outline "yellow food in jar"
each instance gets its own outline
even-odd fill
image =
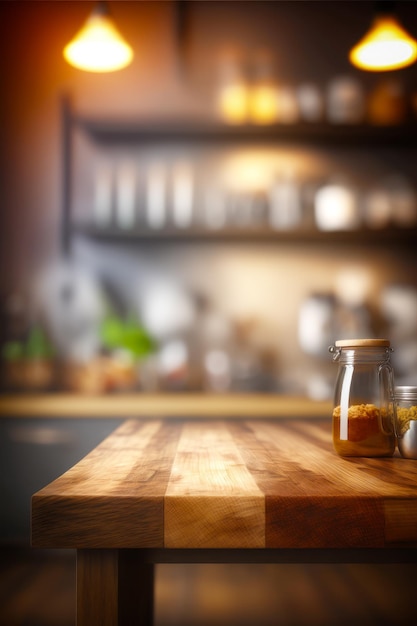
[[[399,427],[400,434],[404,434],[408,430],[410,426],[410,421],[417,420],[417,406],[412,406],[410,407],[397,407],[397,419]]]
[[[361,441],[379,432],[379,421],[380,411],[374,404],[360,404],[358,405],[351,405],[348,409],[348,440],[356,442]],[[333,417],[340,420],[341,412],[340,405],[334,408]]]
[[[395,449],[395,436],[393,426],[392,412],[385,407],[379,408],[373,404],[350,404],[346,414],[342,418],[340,405],[333,409],[333,442],[336,452],[342,456],[368,456],[373,457],[392,456]],[[347,432],[345,431],[346,423],[342,430],[342,424],[347,418]],[[340,436],[344,432],[343,437]]]

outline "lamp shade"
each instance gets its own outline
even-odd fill
[[[99,4],[98,9],[93,12],[82,27],[64,49],[63,54],[67,62],[76,68],[87,71],[102,73],[120,70],[129,65],[133,58],[133,52],[131,48],[118,31],[106,8]]]
[[[372,71],[383,71],[400,69],[413,63],[417,58],[417,43],[392,15],[380,15],[375,18],[371,28],[352,50],[350,51],[349,58],[352,64],[361,69]]]

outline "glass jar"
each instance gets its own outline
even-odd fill
[[[333,418],[333,444],[337,453],[342,456],[385,457],[393,455],[396,441],[394,428],[393,371],[390,362],[391,347],[389,341],[384,339],[353,339],[336,341],[329,349],[339,366],[335,388]]]
[[[395,399],[396,417],[395,426],[398,448],[402,456],[406,458],[417,459],[417,386],[397,386],[395,389]]]

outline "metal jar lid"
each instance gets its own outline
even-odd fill
[[[396,386],[394,390],[394,395],[396,400],[417,400],[417,386]]]

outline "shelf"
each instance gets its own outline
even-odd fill
[[[283,231],[277,231],[266,227],[252,228],[206,229],[201,228],[152,230],[145,228],[136,228],[128,230],[113,227],[106,229],[90,225],[79,225],[72,225],[72,232],[98,241],[117,243],[133,243],[137,242],[142,244],[160,242],[167,243],[171,241],[184,243],[223,242],[231,243],[235,242],[290,243],[298,243],[361,244],[417,244],[417,226],[411,228],[373,229],[364,229],[348,231],[321,231],[314,229],[306,229]]]
[[[362,228],[352,231],[325,232],[304,226],[290,231],[276,231],[265,225],[253,228],[239,227],[212,230],[196,225],[189,229],[170,228],[154,230],[140,224],[129,230],[112,227],[104,229],[88,223],[74,223],[75,219],[72,215],[71,195],[74,155],[72,136],[73,130],[78,128],[98,143],[143,146],[174,144],[237,146],[298,144],[302,146],[320,146],[335,149],[384,150],[417,149],[417,118],[398,126],[344,125],[324,123],[300,123],[289,125],[227,125],[218,121],[136,119],[92,116],[74,111],[68,99],[63,100],[63,150],[64,154],[62,242],[64,250],[69,250],[72,237],[78,235],[98,241],[124,244],[187,243],[258,243],[276,245],[307,244],[340,245],[403,245],[408,248],[417,242],[417,227],[376,229]]]
[[[366,124],[356,125],[335,125],[319,123],[301,123],[289,125],[276,124],[270,125],[226,125],[221,123],[189,121],[124,120],[92,118],[75,114],[71,120],[97,141],[128,144],[134,143],[197,142],[231,142],[235,144],[251,142],[274,144],[283,143],[318,144],[348,147],[406,147],[417,148],[417,122],[394,126],[374,126]]]
[[[145,393],[98,396],[79,395],[66,393],[5,395],[0,396],[0,416],[4,418],[107,418],[158,417],[228,417],[232,418],[253,417],[330,417],[332,412],[331,403],[326,401],[314,401],[310,399],[271,394],[211,394],[191,393],[167,393],[155,394]]]

